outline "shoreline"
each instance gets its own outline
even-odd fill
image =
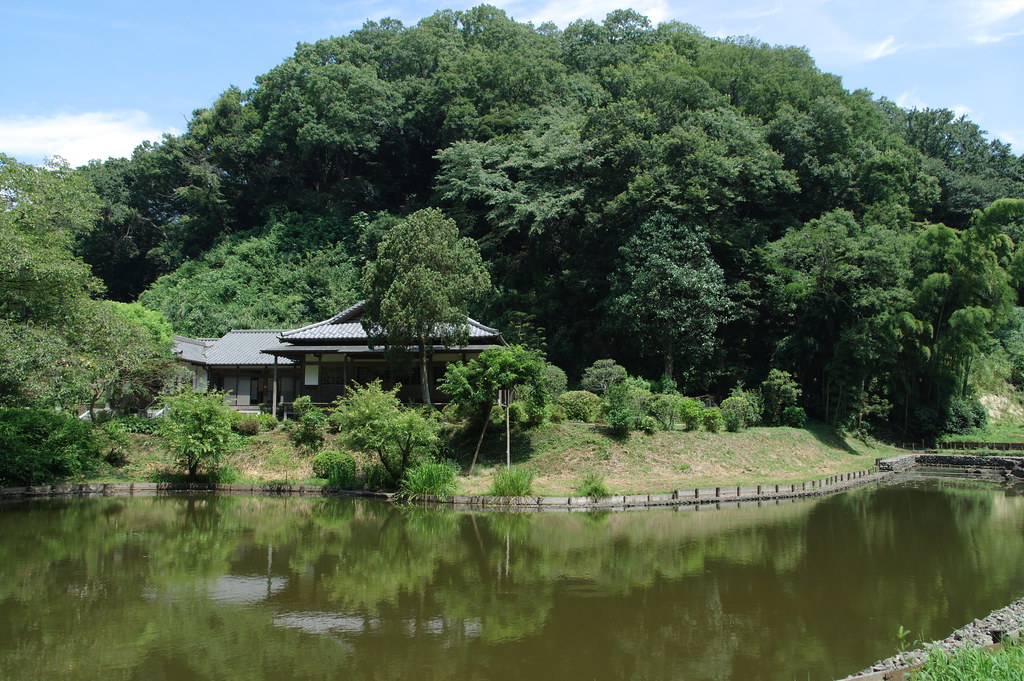
[[[614,495],[606,498],[529,496],[525,497],[458,496],[442,499],[432,495],[414,499],[411,503],[464,510],[520,511],[551,511],[612,510],[681,506],[689,507],[727,503],[750,503],[826,496],[882,480],[895,474],[872,467],[858,472],[842,474],[800,483],[769,484],[680,489],[668,494],[630,495]],[[0,488],[0,500],[21,499],[166,495],[184,492],[202,492],[234,495],[374,498],[390,502],[397,501],[396,493],[346,489],[324,485],[254,484],[193,483],[162,482],[158,483],[92,483],[47,485]]]

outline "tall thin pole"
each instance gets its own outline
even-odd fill
[[[278,356],[274,354],[273,373],[272,398],[272,409],[271,413],[277,418],[277,405],[278,397]]]
[[[505,397],[506,443],[506,468],[510,470],[510,396],[507,390],[504,393]]]

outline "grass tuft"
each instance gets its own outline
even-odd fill
[[[399,487],[399,496],[404,499],[413,500],[433,495],[443,500],[455,494],[458,490],[458,483],[456,478],[460,470],[456,464],[447,460],[442,461],[424,461],[408,469]]]
[[[492,481],[490,492],[491,496],[504,497],[515,497],[528,496],[532,494],[533,474],[529,471],[517,465],[510,468],[499,468]]]

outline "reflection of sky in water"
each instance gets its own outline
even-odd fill
[[[206,595],[209,599],[218,603],[228,605],[235,604],[242,605],[259,603],[271,596],[285,589],[288,584],[288,579],[284,577],[277,577],[224,575],[205,582],[207,590]],[[144,591],[142,595],[145,600],[154,600],[160,597],[175,599],[183,594],[168,593],[150,585]]]
[[[212,580],[209,596],[214,601],[227,604],[246,604],[257,603],[281,591],[287,586],[288,580],[283,577],[272,577],[225,575]]]
[[[318,612],[290,612],[276,615],[273,620],[275,625],[282,627],[296,629],[312,634],[360,634],[380,631],[385,622],[375,617],[365,617],[342,613]],[[406,619],[399,621],[407,636],[423,635],[442,636],[458,634],[461,639],[479,636],[480,619],[473,619],[450,621],[438,617],[424,620]]]

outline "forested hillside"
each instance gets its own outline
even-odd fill
[[[807,51],[744,39],[713,40],[691,25],[672,22],[655,26],[631,10],[566,26],[520,24],[491,6],[440,12],[409,28],[396,21],[371,22],[348,35],[303,45],[246,91],[229,87],[210,107],[196,110],[186,133],[139,147],[133,156],[84,168],[103,204],[99,228],[78,237],[77,249],[116,298],[164,311],[178,333],[207,336],[242,327],[286,327],[325,318],[359,297],[360,270],[389,226],[420,207],[439,207],[478,243],[494,284],[473,316],[504,330],[507,339],[542,348],[573,376],[597,358],[610,357],[651,379],[670,371],[685,392],[724,395],[739,382],[757,383],[775,366],[798,377],[809,413],[833,422],[888,421],[900,430],[928,430],[954,402],[973,399],[978,380],[1018,379],[1024,364],[1024,318],[1015,308],[1024,267],[1022,205],[1024,194],[1024,163],[1007,145],[987,139],[977,125],[946,110],[905,111],[864,91],[847,92],[837,77],[818,71]]]

